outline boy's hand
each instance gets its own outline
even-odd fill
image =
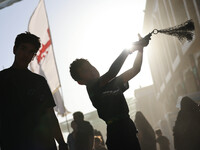
[[[149,35],[146,35],[143,39],[139,33],[138,35],[139,41],[135,42],[134,42],[132,47],[129,51],[130,54],[137,50],[142,50],[143,48],[144,47],[148,45],[149,43],[150,38],[151,40],[150,36],[151,38],[151,33],[147,34]]]
[[[151,40],[152,33],[150,33],[147,35],[143,38],[142,39],[140,35],[139,34],[140,38],[138,42],[135,42],[135,45],[140,45],[144,47],[146,47],[149,43],[150,38]]]

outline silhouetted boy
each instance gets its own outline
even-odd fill
[[[137,131],[133,122],[129,116],[129,110],[123,93],[128,87],[128,81],[140,72],[141,66],[142,65],[143,49],[144,46],[148,45],[150,37],[141,39],[143,45],[139,45],[134,47],[129,51],[125,49],[114,62],[111,66],[109,70],[104,75],[100,76],[96,68],[89,63],[86,59],[76,59],[70,66],[70,72],[73,79],[82,85],[86,85],[89,96],[93,105],[97,110],[99,117],[105,121],[107,125],[107,139],[106,143],[109,150],[120,150],[125,149],[123,150],[130,149],[139,150],[140,148],[136,134]],[[135,60],[133,67],[123,73],[119,77],[117,75],[121,68],[127,56],[131,53],[138,48],[138,53]]]
[[[41,44],[39,37],[36,36],[28,32],[20,34],[16,37],[13,52],[15,56],[13,65],[11,67],[0,72],[0,139],[0,144],[1,150],[57,150],[54,138],[58,142],[60,149],[67,150],[67,145],[64,141],[59,125],[58,121],[55,115],[53,108],[55,105],[54,100],[46,80],[45,78],[28,70],[28,65],[34,57],[39,49]]]

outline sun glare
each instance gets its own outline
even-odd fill
[[[123,49],[127,49],[131,47],[133,42],[137,41],[138,39],[138,33],[141,33],[142,29],[143,16],[143,12],[134,13],[131,11],[127,11],[125,6],[119,9],[116,8],[111,10],[109,9],[104,11],[103,13],[101,12],[95,14],[91,14],[89,23],[87,23],[88,27],[86,29],[85,27],[85,32],[82,44],[81,46],[84,51],[82,55],[87,57],[89,59],[96,63],[97,66],[102,67],[102,71],[105,71],[106,67],[108,67],[121,52]],[[101,60],[105,58],[104,62]]]

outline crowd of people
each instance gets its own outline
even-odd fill
[[[67,138],[67,142],[69,147],[69,150],[106,150],[106,148],[104,142],[103,137],[100,131],[93,129],[93,127],[89,122],[84,120],[84,116],[82,112],[78,111],[78,112],[73,113],[73,121],[71,122],[71,126],[73,130],[68,136]]]
[[[151,33],[143,38],[139,35],[139,40],[129,49],[125,49],[116,59],[105,74],[101,75],[98,71],[88,60],[83,58],[74,60],[70,65],[70,73],[73,79],[81,85],[85,85],[90,99],[93,105],[97,110],[99,118],[105,121],[107,128],[107,137],[105,143],[102,135],[98,130],[94,129],[90,122],[84,120],[84,116],[82,112],[78,111],[73,114],[73,119],[71,126],[73,130],[68,136],[65,142],[56,116],[54,112],[55,103],[52,94],[45,78],[28,70],[29,63],[33,60],[41,45],[40,38],[29,32],[18,34],[15,40],[13,51],[15,56],[13,64],[10,68],[5,69],[0,72],[0,144],[1,150],[57,150],[57,141],[59,150],[132,150],[156,150],[158,146],[160,150],[170,150],[170,143],[167,137],[163,135],[161,129],[154,130],[142,112],[137,111],[134,123],[129,114],[129,109],[123,93],[129,88],[128,82],[140,72],[143,59],[143,49],[149,44]],[[173,130],[174,136],[174,145],[176,150],[200,150],[200,115],[199,106],[188,97],[185,97],[181,102],[181,109],[179,113]],[[134,52],[138,53],[131,68],[119,75],[118,74],[126,58]]]

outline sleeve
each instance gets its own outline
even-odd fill
[[[93,136],[94,134],[94,130],[92,125],[88,122],[88,130],[89,134]]]
[[[46,108],[50,108],[56,106],[52,93],[47,82],[45,78],[43,78],[42,83],[42,85],[40,85],[40,88],[42,92],[40,96],[40,99],[43,101]]]

